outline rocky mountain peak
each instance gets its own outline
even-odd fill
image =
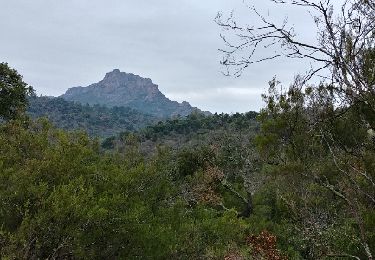
[[[118,69],[114,69],[113,71],[106,73],[104,79],[96,83],[92,84],[86,87],[77,87],[68,89],[61,97],[69,101],[74,101],[82,103],[87,103],[92,105],[97,104],[105,105],[109,107],[118,106],[129,107],[138,110],[142,112],[161,117],[169,117],[177,115],[185,116],[194,111],[201,111],[198,109],[192,107],[189,103],[185,101],[181,103],[168,99],[164,94],[160,92],[157,85],[153,83],[151,79],[142,77],[131,73],[122,72]]]
[[[130,73],[122,72],[118,69],[114,69],[113,71],[106,73],[106,74],[103,80],[98,83],[99,84],[103,85],[104,87],[108,86],[113,87],[125,87],[130,85],[134,85],[139,87],[142,86],[157,87],[156,85],[152,83],[151,79],[147,78],[143,78],[137,75]]]
[[[121,73],[119,69],[114,69],[113,71],[106,73],[106,74],[103,80],[119,79],[120,79],[122,73]]]

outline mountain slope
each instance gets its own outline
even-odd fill
[[[146,114],[140,112],[127,107],[115,107],[109,108],[104,106],[98,105],[91,106],[67,101],[61,98],[39,97],[32,97],[29,101],[28,113],[32,118],[47,117],[55,126],[68,130],[85,130],[88,134],[92,136],[107,137],[126,130],[131,131],[141,128],[159,121],[156,117]]]
[[[76,101],[85,104],[99,104],[111,107],[116,106],[120,106],[129,107],[145,113],[161,117],[169,117],[177,115],[185,116],[198,109],[193,107],[187,102],[178,103],[178,102],[169,100],[165,95],[160,92],[157,85],[152,82],[151,79],[145,78],[130,73],[120,72],[117,68],[105,75],[104,79],[97,83],[92,84],[86,87],[75,87],[68,89],[66,93],[61,96],[64,99],[70,101]]]

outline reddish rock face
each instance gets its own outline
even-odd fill
[[[97,83],[92,84],[86,87],[77,87],[71,88],[63,95],[61,97],[67,100],[91,104],[99,104],[111,107],[116,106],[120,106],[129,107],[153,115],[161,117],[170,117],[176,115],[185,116],[196,110],[201,111],[198,109],[193,107],[187,102],[178,103],[178,102],[169,100],[165,95],[160,92],[157,85],[153,83],[151,79],[138,76],[131,73],[120,72],[120,70],[116,69],[105,75],[104,79]]]

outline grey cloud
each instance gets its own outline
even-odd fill
[[[26,81],[33,85],[39,94],[50,95],[60,95],[69,87],[80,85],[84,86],[100,80],[105,73],[115,68],[151,78],[168,97],[185,100],[204,109],[220,112],[233,112],[259,109],[262,105],[260,94],[267,86],[267,82],[276,74],[283,82],[289,82],[297,72],[302,72],[305,64],[288,60],[258,64],[249,68],[241,78],[229,78],[222,75],[219,61],[221,57],[217,49],[223,46],[219,36],[220,30],[213,20],[218,11],[229,13],[233,8],[241,21],[254,22],[241,0],[178,0],[162,0],[158,1],[142,0],[133,1],[129,0],[32,0],[0,0],[0,25],[3,35],[0,44],[0,61],[5,61],[20,71]],[[297,11],[292,13],[287,9],[276,9],[266,1],[258,0],[252,2],[264,12],[269,12],[273,19],[281,21],[289,11],[289,17],[296,19],[291,21],[302,32],[311,27],[309,14]],[[310,40],[313,34],[302,33],[301,36]]]

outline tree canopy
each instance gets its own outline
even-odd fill
[[[343,257],[359,259],[372,259],[375,245],[374,235],[375,225],[375,144],[374,140],[375,90],[374,80],[375,6],[372,1],[344,1],[337,11],[330,0],[320,2],[301,0],[282,1],[272,0],[275,5],[288,5],[292,8],[304,9],[311,14],[317,29],[317,42],[305,42],[298,38],[293,27],[286,22],[279,25],[272,22],[254,8],[249,8],[263,25],[258,27],[238,24],[233,14],[225,19],[222,13],[217,16],[217,23],[228,33],[233,36],[230,41],[224,34],[223,63],[234,75],[240,75],[248,67],[259,62],[274,60],[281,56],[310,60],[312,65],[304,75],[298,75],[288,88],[284,86],[275,78],[270,81],[268,93],[263,95],[266,106],[261,112],[259,118],[261,130],[255,141],[262,163],[262,171],[272,175],[276,180],[277,197],[283,200],[293,216],[299,229],[310,242],[305,254],[308,259],[320,259],[326,257]],[[261,47],[269,48],[270,52],[264,57],[256,56]],[[271,49],[275,47],[280,49],[276,54]]]
[[[9,67],[7,63],[0,63],[0,118],[7,120],[9,119],[13,119],[21,113],[25,111],[28,101],[27,99],[29,95],[33,94],[33,89],[24,82],[23,83],[22,77],[16,70]]]

